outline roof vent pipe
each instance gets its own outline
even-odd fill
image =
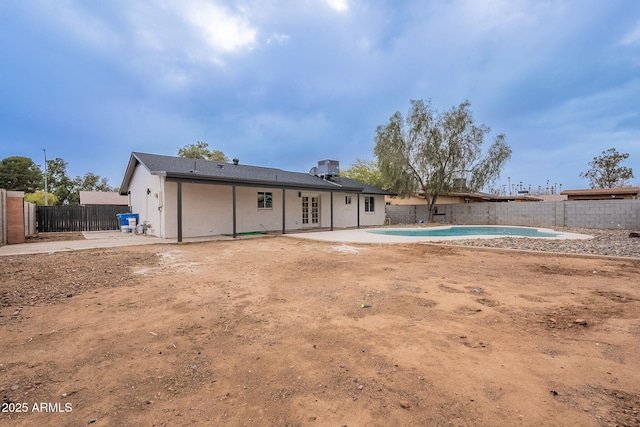
[[[233,163],[234,165],[238,165],[239,163],[239,159],[237,158],[233,158]]]

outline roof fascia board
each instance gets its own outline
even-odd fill
[[[251,187],[266,187],[301,190],[308,190],[330,192],[338,190],[344,192],[361,193],[363,189],[351,187],[342,187],[334,189],[329,187],[304,185],[305,184],[283,184],[282,182],[272,181],[256,181],[236,179],[237,180],[223,179],[213,179],[207,176],[199,177],[191,175],[187,176],[176,174],[169,174],[165,176],[167,182],[199,183],[201,184],[206,183],[214,185],[233,185]]]

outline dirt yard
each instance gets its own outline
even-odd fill
[[[175,425],[294,426],[640,426],[640,261],[429,245],[343,245],[272,236],[247,240],[175,245],[162,245],[0,258],[0,393],[3,399],[0,425],[171,426]]]

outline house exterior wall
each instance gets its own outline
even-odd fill
[[[614,200],[594,201],[572,201],[537,203],[491,203],[446,205],[438,206],[438,215],[434,215],[434,221],[443,223],[460,224],[513,225],[548,227],[603,228],[640,229],[640,200]],[[393,224],[412,223],[428,219],[426,207],[418,205],[412,206],[386,206],[387,214]]]
[[[148,234],[160,237],[164,237],[163,218],[163,210],[162,208],[164,200],[163,187],[163,177],[151,175],[142,165],[138,165],[132,177],[131,182],[129,187],[130,191],[130,200],[131,212],[139,214],[139,223],[143,223],[146,221],[149,226]],[[149,189],[149,194],[146,190]]]
[[[385,203],[384,196],[380,195],[361,195],[357,196],[360,198],[360,225],[365,226],[383,225],[385,221],[386,214],[385,209]],[[374,197],[374,212],[365,212],[365,196],[370,196]]]
[[[638,194],[616,194],[614,198],[609,194],[604,194],[582,195],[573,195],[569,194],[566,198],[570,201],[595,200],[610,200],[614,199],[621,200],[631,200],[638,199]]]
[[[182,183],[182,228],[184,237],[201,237],[233,233],[232,203],[232,188],[228,186],[188,183]],[[177,237],[177,211],[174,219],[176,235],[171,237]],[[239,214],[241,209],[237,209]]]
[[[162,211],[161,225],[162,229],[162,233],[159,237],[168,238],[177,238],[177,182],[166,182],[166,179],[164,182],[164,201]]]
[[[282,223],[283,219],[282,210],[282,199],[283,201],[282,189],[278,189],[266,187],[236,187],[237,232],[274,231],[282,230]],[[272,194],[272,208],[258,208],[258,192],[268,192]],[[285,193],[285,197],[288,197],[285,201],[285,210],[293,209],[295,201],[292,200]],[[231,206],[231,198],[228,206]],[[292,205],[287,204],[291,201]]]
[[[385,196],[385,201],[391,205],[415,205],[426,204],[426,199],[420,197],[410,196],[405,197],[397,196]]]
[[[302,199],[298,195],[299,193],[302,194],[302,192],[298,190],[286,190],[286,230],[291,230],[298,229],[302,228]]]
[[[334,227],[341,228],[353,227],[357,226],[357,219],[358,193],[341,193],[336,192],[334,195]],[[350,196],[351,204],[346,204],[346,198]]]

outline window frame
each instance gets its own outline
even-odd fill
[[[365,195],[364,205],[365,213],[375,213],[375,196],[367,196]]]
[[[345,195],[345,205],[350,205],[352,204],[352,200],[351,195]]]
[[[257,193],[257,208],[260,210],[273,210],[273,192],[259,191]]]

